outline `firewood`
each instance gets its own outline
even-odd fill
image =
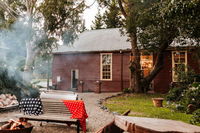
[[[11,130],[16,129],[16,128],[19,124],[14,122],[11,126],[10,129]]]
[[[2,95],[1,93],[0,98],[4,100],[5,98],[6,100],[6,97],[3,93]]]
[[[18,101],[16,100],[12,100],[10,104],[10,105],[14,105],[18,104]]]
[[[13,122],[13,123],[10,128],[10,130],[19,129],[24,128],[24,127],[21,122],[11,119],[9,120]]]
[[[0,100],[0,106],[1,108],[5,106],[3,104]]]
[[[9,129],[10,129],[11,125],[15,122],[12,121],[10,122],[9,122],[5,124],[0,127],[0,130]]]
[[[0,107],[5,107],[13,105],[17,105],[18,103],[17,99],[15,95],[7,94],[1,94],[0,97]]]

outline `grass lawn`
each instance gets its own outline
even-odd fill
[[[189,123],[189,121],[192,115],[187,114],[174,111],[166,107],[166,101],[164,101],[164,107],[158,108],[159,107],[154,107],[152,100],[152,98],[159,97],[165,97],[165,95],[153,94],[127,94],[109,99],[103,103],[110,111],[115,112],[122,113],[129,109],[131,109],[131,113],[128,115],[131,116],[144,117],[159,118],[176,120],[185,121],[183,122]]]

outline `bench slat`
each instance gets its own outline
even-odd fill
[[[53,99],[41,99],[43,107],[43,114],[38,116],[30,115],[19,115],[16,117],[20,118],[24,118],[28,120],[39,121],[54,122],[65,123],[76,124],[77,126],[77,133],[79,133],[79,126],[80,124],[78,119],[72,119],[70,118],[72,114],[70,112],[66,106],[62,101],[63,100]]]

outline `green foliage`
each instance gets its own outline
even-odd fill
[[[189,85],[193,83],[195,79],[195,75],[194,71],[189,68],[186,69],[188,69],[187,71],[183,71],[185,68],[185,66],[180,65],[180,67],[179,67],[175,70],[174,70],[177,75],[178,75],[177,82],[175,83],[174,84],[171,88],[166,98],[167,98],[168,101],[179,102],[184,96],[185,98],[185,92],[188,91]]]
[[[132,89],[128,88],[124,88],[123,91],[125,93],[131,93],[132,91]]]
[[[99,9],[98,8],[98,13],[96,14],[95,19],[92,23],[93,23],[93,27],[92,25],[91,29],[103,29],[104,28],[103,17],[101,14]]]
[[[104,12],[103,17],[103,21],[105,24],[105,28],[120,28],[122,25],[122,19],[120,15],[120,11],[118,5],[117,7],[117,3],[116,0],[113,0],[109,5],[106,11]]]
[[[8,93],[16,95],[17,98],[20,99],[21,99],[21,95],[20,91],[21,93],[21,88],[17,86],[19,85],[17,83],[13,76],[9,77],[8,72],[6,69],[2,69],[1,67],[0,72],[0,91],[1,95],[3,93]]]
[[[193,116],[191,118],[190,123],[193,124],[197,125],[198,124],[199,126],[200,122],[200,109],[197,110],[193,112]]]
[[[199,83],[198,87],[190,87],[183,95],[182,99],[180,100],[180,104],[181,104],[186,107],[190,104],[191,104],[197,109],[199,109],[200,107],[200,96],[199,98],[200,94],[200,85]],[[189,110],[186,112],[190,112]]]
[[[174,87],[173,89],[172,87],[168,93],[168,94],[166,98],[167,101],[177,102],[181,100],[183,97],[183,95],[184,91],[188,88],[182,87]]]
[[[66,30],[64,28],[77,30],[79,24],[81,23],[80,18],[80,13],[82,13],[84,9],[85,6],[84,1],[80,2],[81,1],[74,1],[64,0],[60,1],[56,0],[44,0],[44,1],[39,8],[40,11],[43,15],[45,19],[45,30],[51,33],[57,33],[59,34],[65,31],[62,30]]]
[[[188,70],[187,72],[182,72],[183,68],[179,68],[174,71],[178,74],[178,81],[175,86],[171,88],[166,98],[168,100],[166,101],[171,101],[171,102],[176,104],[176,110],[183,112],[190,113],[194,112],[191,120],[189,121],[193,124],[199,124],[200,120],[200,115],[199,111],[200,107],[200,82],[194,82],[197,76],[192,70]],[[195,111],[196,110],[198,111]]]
[[[37,88],[33,88],[32,85],[28,85],[22,89],[21,92],[21,98],[38,98],[40,94],[38,89]]]
[[[21,76],[17,73],[14,75],[9,75],[9,73],[7,69],[1,67],[0,70],[0,94],[4,94],[8,93],[11,94],[16,95],[17,99],[20,100],[21,98],[28,97],[38,97],[39,95],[39,90],[36,88],[34,88],[30,85],[26,85],[22,83],[22,81]]]

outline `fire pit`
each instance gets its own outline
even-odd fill
[[[7,122],[0,122],[0,133],[31,133],[31,132],[33,128],[32,124],[31,124],[27,122],[22,121],[20,122],[13,120],[11,120]]]

